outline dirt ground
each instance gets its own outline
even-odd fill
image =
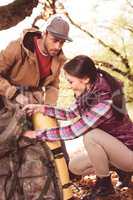
[[[82,200],[82,199],[86,194],[90,192],[90,188],[94,183],[96,179],[95,180],[95,176],[87,176],[73,183],[72,188],[74,194],[75,200]],[[124,187],[126,188],[119,189],[121,190],[116,189],[115,188],[116,192],[116,193],[112,195],[106,196],[108,197],[97,198],[94,200],[133,200],[133,188],[131,189]],[[113,171],[111,176],[112,178],[112,182],[114,186],[114,188],[116,187],[115,186],[118,180],[117,174],[114,172]]]

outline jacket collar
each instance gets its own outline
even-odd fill
[[[31,29],[26,29],[23,31],[23,35],[21,37],[21,43],[23,47],[28,55],[30,54],[31,58],[33,56],[34,58],[35,53],[34,48],[35,50],[34,41],[34,37],[36,36],[40,38],[42,34],[38,29],[34,28],[29,28]],[[62,50],[61,50],[57,56],[54,56],[54,65],[55,65],[60,61],[57,59],[64,60],[64,54]]]
[[[33,54],[34,52],[35,47],[34,44],[34,38],[35,36],[40,37],[41,37],[41,33],[42,34],[39,30],[35,28],[30,28],[32,29],[26,29],[24,30],[22,35],[21,36],[21,43],[26,52],[29,54],[28,51],[32,52]]]

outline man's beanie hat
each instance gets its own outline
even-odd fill
[[[59,17],[55,17],[50,23],[47,27],[46,30],[51,33],[55,36],[62,39],[70,41],[72,41],[71,37],[70,39],[68,35],[69,31],[69,25],[62,17],[58,16]]]

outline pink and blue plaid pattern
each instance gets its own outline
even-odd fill
[[[79,112],[76,104],[74,104],[67,110],[61,109],[51,106],[49,106],[45,105],[44,108],[44,114],[48,116],[55,117],[56,119],[63,120],[67,120],[72,119],[78,116],[79,114]]]
[[[70,140],[78,137],[84,134],[93,128],[95,128],[99,126],[102,123],[109,118],[112,112],[111,105],[111,101],[108,101],[106,100],[101,103],[99,103],[94,106],[88,111],[84,112],[77,121],[69,125],[62,127],[53,128],[46,131],[41,130],[37,131],[37,138],[39,139],[51,141],[62,140]],[[44,114],[50,116],[58,118],[56,119],[69,120],[78,116],[78,110],[76,104],[74,104],[69,110],[65,110],[56,108],[55,107],[47,106],[44,107]]]

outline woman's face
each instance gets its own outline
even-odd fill
[[[74,92],[74,93],[76,96],[77,97],[81,95],[89,86],[89,80],[88,76],[87,78],[81,78],[83,79],[79,78],[78,78],[74,76],[72,76],[66,72],[65,73],[66,78],[69,83],[70,87]]]

